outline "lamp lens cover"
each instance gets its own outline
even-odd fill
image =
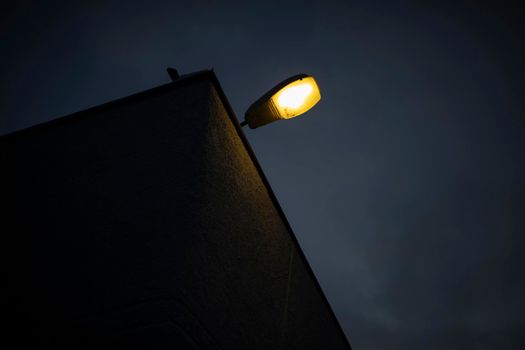
[[[285,86],[272,96],[271,101],[274,108],[278,111],[279,115],[282,119],[289,119],[295,117],[304,113],[313,107],[320,99],[320,93],[319,88],[314,78],[310,76],[307,76],[294,81]]]

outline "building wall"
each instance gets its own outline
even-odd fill
[[[5,316],[10,322],[9,333],[27,343],[84,344],[110,343],[143,346],[175,346],[188,349],[348,349],[348,344],[316,285],[260,175],[239,135],[214,83],[205,74],[75,115],[44,126],[0,139],[0,159],[2,163],[2,204],[7,208],[3,228],[3,267],[7,280]]]

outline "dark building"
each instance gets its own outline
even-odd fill
[[[169,84],[5,136],[0,139],[2,223],[2,315],[5,326],[3,339],[25,345],[42,344],[73,348],[106,344],[147,348],[216,349],[350,349],[349,344],[304,257],[213,72],[207,71],[181,77]]]

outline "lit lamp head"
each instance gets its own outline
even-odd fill
[[[319,88],[314,78],[305,74],[299,74],[291,77],[281,82],[265,94],[250,106],[245,115],[245,121],[241,125],[248,124],[251,129],[253,129],[281,119],[291,119],[304,113],[313,107],[321,98]]]

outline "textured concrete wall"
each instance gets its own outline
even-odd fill
[[[60,346],[95,345],[103,342],[153,348],[171,346],[187,349],[349,349],[346,340],[323,300],[236,129],[208,75],[202,75],[115,103],[88,111],[42,127],[0,139],[1,184],[3,212],[2,229],[2,271],[7,281],[3,296],[4,317],[10,323],[5,332],[22,343],[50,343]]]

